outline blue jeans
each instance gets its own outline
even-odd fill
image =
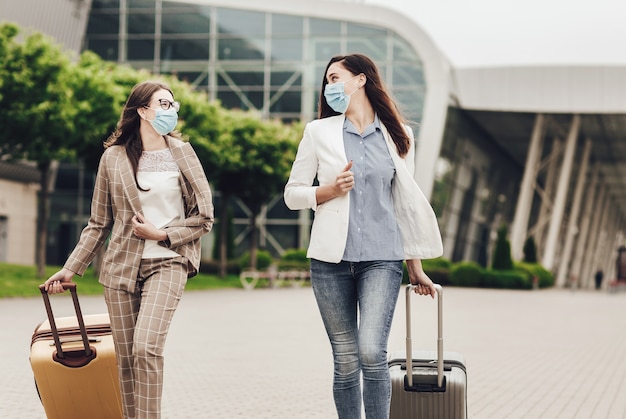
[[[387,346],[390,329],[402,279],[402,261],[341,262],[337,264],[311,259],[311,283],[317,302],[332,348],[334,363],[333,395],[339,419],[361,418],[361,399],[365,407],[366,417],[370,419],[388,419],[391,396],[391,386],[387,360]],[[361,372],[363,377],[363,392],[361,396]]]

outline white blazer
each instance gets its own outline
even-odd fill
[[[334,184],[336,177],[348,163],[343,143],[343,129],[345,114],[311,121],[307,124],[292,167],[290,177],[285,187],[284,198],[286,204],[291,210],[311,209],[315,211],[307,257],[333,263],[340,262],[345,250],[348,231],[350,198],[348,194],[330,200],[319,205],[316,202],[316,186],[312,186],[316,175],[320,186]],[[414,158],[415,150],[412,129],[405,127],[411,139],[410,149],[405,158],[399,156],[386,128],[381,124],[383,134],[396,170],[392,191],[394,207],[402,237],[405,259],[427,259],[443,255],[442,241],[435,213],[414,179]]]

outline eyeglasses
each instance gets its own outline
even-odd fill
[[[170,101],[166,99],[158,99],[159,105],[160,106],[162,110],[168,110],[172,107],[178,112],[180,108],[180,103],[176,101]],[[144,106],[145,108],[150,109],[152,109],[148,106]]]

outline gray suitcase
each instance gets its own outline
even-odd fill
[[[438,306],[438,334],[437,351],[412,351],[411,322],[411,295],[415,286],[407,285],[406,290],[406,352],[393,353],[389,359],[392,388],[390,419],[407,419],[411,418],[430,419],[467,419],[467,377],[464,359],[460,354],[453,352],[443,352],[442,304],[443,292],[441,285],[436,285]],[[413,374],[406,374],[407,369]],[[412,353],[412,357],[407,356]]]

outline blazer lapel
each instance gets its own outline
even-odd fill
[[[142,209],[139,197],[138,190],[130,161],[125,151],[120,162],[119,168],[124,194],[131,208],[134,213],[142,213]]]
[[[341,157],[342,162],[345,167],[345,162],[347,162],[347,157],[345,153],[345,150],[343,138],[344,133],[343,129],[344,125],[346,119],[344,114],[328,118],[331,132],[332,132],[332,136],[329,138],[335,139],[338,134],[339,138],[339,141],[332,141],[332,145],[335,149],[335,155]]]
[[[185,179],[193,179],[190,168],[183,149],[188,144],[184,143],[180,146],[175,146],[172,141],[169,140],[169,137],[165,137],[173,157],[176,163],[180,170],[180,182],[184,199],[188,200],[191,195],[191,191],[188,190],[187,185],[188,185]]]

